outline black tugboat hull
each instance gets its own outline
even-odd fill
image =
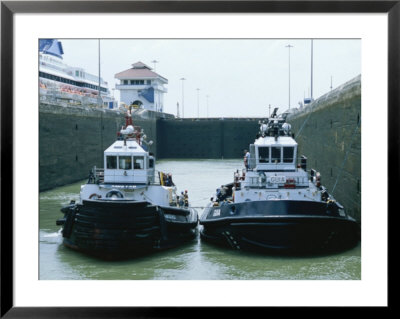
[[[87,254],[106,259],[124,259],[174,247],[195,238],[198,221],[197,213],[191,209],[155,206],[147,202],[143,202],[120,200],[84,200],[82,204],[70,205],[62,210],[66,216],[58,223],[63,225],[63,242],[65,246]]]
[[[326,210],[326,205],[312,203],[310,207],[310,214],[306,213],[307,202],[303,202],[296,215],[294,202],[287,203],[281,202],[274,203],[261,201],[250,205],[257,209],[252,216],[246,204],[241,207],[236,206],[236,216],[226,216],[222,213],[222,217],[210,219],[203,218],[199,221],[203,226],[200,232],[201,238],[206,241],[235,249],[258,251],[273,253],[301,254],[324,253],[343,250],[353,247],[360,241],[360,229],[355,220],[347,216],[328,216]],[[227,205],[224,210],[230,210],[232,205]],[[263,206],[269,209],[262,210]]]

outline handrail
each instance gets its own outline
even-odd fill
[[[255,168],[257,165],[258,164],[264,165],[265,164],[294,164],[301,163],[302,159],[301,155],[300,157],[296,157],[294,161],[289,162],[285,162],[285,159],[292,159],[292,157],[288,158],[283,158],[283,161],[276,162],[276,163],[271,160],[272,161],[264,162],[260,162],[260,161],[257,163],[257,158],[251,157],[249,161],[249,164],[250,168]]]
[[[91,170],[89,178],[89,183],[96,183],[96,184],[105,182],[104,181],[104,168],[97,168],[95,165]],[[160,181],[159,176],[158,174],[153,174],[153,176],[149,176],[153,173],[151,172],[153,171],[149,170],[147,172],[148,182],[149,180],[149,185],[161,185]],[[157,172],[159,171],[153,170]],[[151,177],[153,178],[148,178]]]

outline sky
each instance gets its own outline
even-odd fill
[[[289,90],[290,92],[290,108],[298,107],[305,97],[311,97],[311,61],[313,61],[313,98],[316,99],[333,89],[361,74],[361,40],[357,39],[274,39],[100,39],[100,67],[101,77],[108,82],[110,90],[119,101],[119,91],[115,87],[116,82],[115,74],[130,68],[132,64],[140,61],[152,68],[160,75],[168,79],[167,91],[164,96],[164,112],[176,115],[178,102],[180,115],[182,118],[182,92],[183,98],[184,117],[263,117],[268,115],[270,106],[272,111],[276,106],[281,113],[289,108]],[[60,39],[64,49],[64,62],[69,65],[84,68],[87,72],[97,75],[99,63],[98,47],[99,43],[98,39]]]

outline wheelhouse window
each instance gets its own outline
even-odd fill
[[[115,156],[106,156],[106,168],[109,169],[117,169],[117,157]]]
[[[281,161],[281,147],[271,147],[271,159],[272,163],[280,163]]]
[[[129,156],[119,156],[119,169],[129,170],[132,169],[132,158]]]
[[[134,156],[134,169],[144,169],[144,156]]]
[[[283,162],[286,163],[291,163],[293,162],[294,152],[294,147],[283,147]]]
[[[269,147],[260,147],[258,148],[259,158],[259,162],[262,163],[269,163]]]

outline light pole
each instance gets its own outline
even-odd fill
[[[197,88],[196,91],[197,89],[197,116],[199,119],[199,90],[201,89]]]
[[[209,116],[209,95],[206,95],[207,103],[207,119]]]
[[[101,79],[100,62],[100,39],[98,39],[98,73],[99,71],[98,78],[98,87],[99,101],[98,99],[99,105],[101,102]],[[102,107],[102,105],[99,106]]]
[[[289,44],[290,45],[284,46],[287,47],[289,50],[288,49],[289,54],[289,108],[290,110],[290,48],[294,47],[293,46]]]
[[[184,118],[184,82],[186,79],[182,77],[180,80],[182,81],[182,118]]]

